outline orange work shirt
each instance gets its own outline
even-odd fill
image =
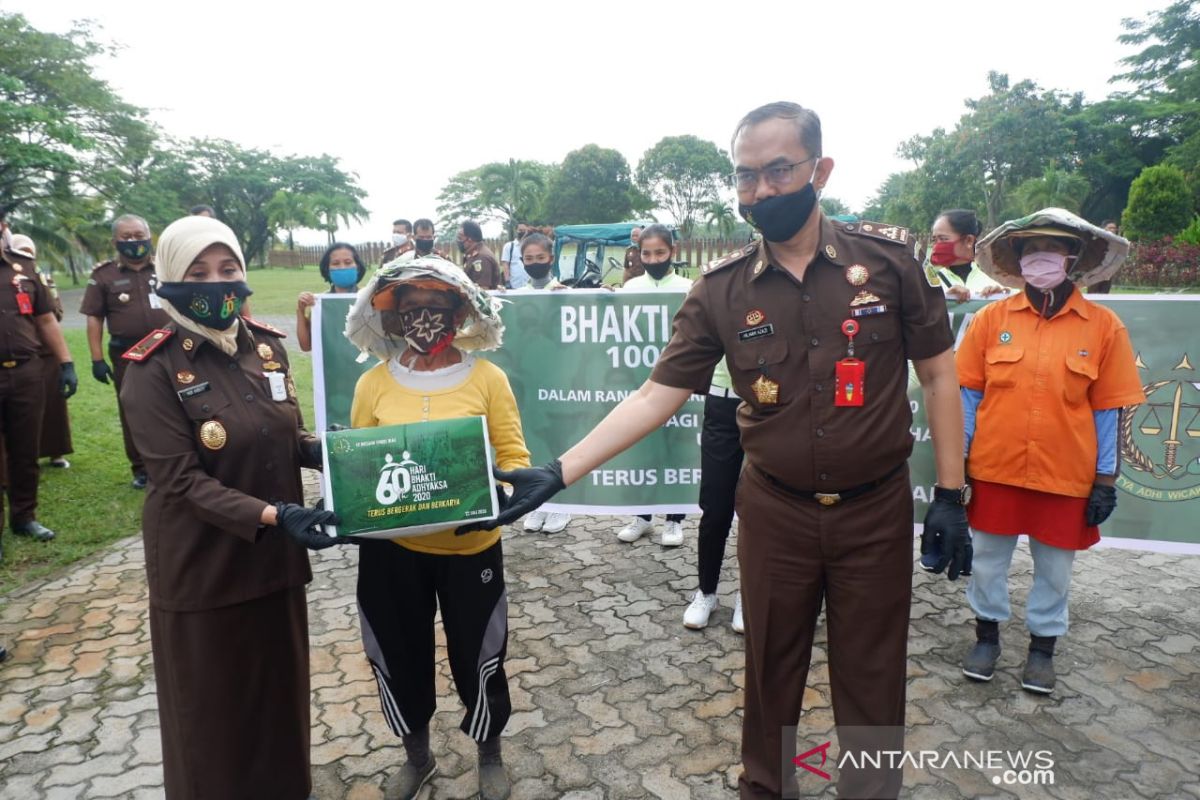
[[[1127,330],[1114,311],[1088,301],[1075,289],[1061,310],[1049,320],[1042,318],[1024,292],[986,306],[971,321],[956,354],[958,379],[962,387],[983,392],[968,460],[968,472],[972,478],[1071,497],[1088,497],[1096,475],[1097,444],[1093,411],[1141,404],[1144,396]]]

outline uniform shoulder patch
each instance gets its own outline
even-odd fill
[[[165,329],[156,329],[122,354],[122,358],[128,360],[141,363],[160,347],[173,335],[173,331]]]
[[[109,260],[110,261],[101,262],[94,265],[91,272],[94,272],[108,266],[117,264],[115,261]]]
[[[867,221],[863,221],[856,223],[849,223],[843,226],[843,229],[850,233],[855,233],[865,236],[902,245],[908,244],[912,238],[910,231],[905,227],[883,223]]]
[[[755,241],[750,243],[739,249],[720,258],[713,260],[701,268],[702,275],[706,275],[718,270],[740,262],[754,255],[758,250],[759,246],[759,242]]]
[[[251,328],[280,338],[286,338],[287,334],[283,331],[273,326],[263,322],[246,317],[242,317],[242,321]]]

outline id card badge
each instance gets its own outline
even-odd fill
[[[268,380],[272,400],[279,402],[287,400],[288,396],[286,387],[285,374],[281,372],[266,372],[265,375]]]
[[[151,309],[162,309],[163,307],[159,297],[155,291],[151,290],[148,295],[148,301]]]
[[[865,362],[854,358],[847,358],[836,362],[836,383],[835,407],[860,407],[864,405]]]
[[[33,315],[33,305],[29,294],[23,291],[16,292],[16,298],[18,309],[20,315]]]

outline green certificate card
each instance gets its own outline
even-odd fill
[[[326,508],[337,512],[342,523],[335,529],[336,535],[393,538],[416,536],[498,516],[491,453],[484,416],[418,422],[393,426],[325,432],[323,486]]]

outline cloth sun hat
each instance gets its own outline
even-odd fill
[[[1114,275],[1128,255],[1130,244],[1125,238],[1094,225],[1069,211],[1059,208],[1046,208],[1029,215],[1003,223],[980,240],[976,248],[976,264],[990,277],[1005,286],[1019,289],[1024,286],[1017,250],[1013,245],[1018,239],[1039,236],[1050,236],[1075,240],[1074,257],[1069,263],[1068,278],[1078,284],[1090,285],[1109,279]]]
[[[155,269],[158,280],[165,283],[181,282],[193,261],[208,247],[215,244],[224,244],[231,250],[241,265],[244,279],[246,271],[244,257],[235,233],[226,225],[218,220],[202,216],[186,216],[172,223],[163,230],[158,243]],[[164,311],[175,324],[207,339],[228,355],[233,356],[237,351],[237,337],[240,321],[225,330],[220,330],[199,324],[186,317],[168,301],[162,304]]]
[[[382,266],[360,291],[347,317],[344,336],[362,352],[361,361],[369,355],[385,361],[404,352],[408,345],[402,337],[389,334],[383,329],[383,311],[394,308],[396,287],[404,285],[457,293],[468,312],[456,331],[453,346],[464,351],[484,351],[497,349],[502,343],[504,326],[500,316],[501,302],[474,283],[463,270],[452,262],[437,256],[430,255],[404,260],[396,260]]]

